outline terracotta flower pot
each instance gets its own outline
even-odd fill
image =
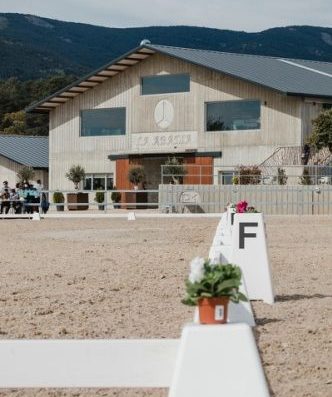
[[[198,302],[199,314],[200,324],[222,324],[227,322],[228,315],[228,311],[229,297],[227,296],[221,296],[223,297],[209,298],[201,298]]]

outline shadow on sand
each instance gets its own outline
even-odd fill
[[[299,301],[298,300],[314,299],[316,298],[318,299],[331,298],[332,296],[332,295],[315,294],[309,295],[297,294],[293,294],[295,295],[277,295],[275,298],[276,302]]]

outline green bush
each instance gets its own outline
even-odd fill
[[[313,146],[318,150],[323,149],[321,148],[327,147],[332,154],[332,109],[330,109],[321,113],[313,122],[313,130],[311,135],[309,138],[309,143]]]
[[[284,169],[282,168],[278,168],[278,173],[277,180],[279,185],[285,185],[287,184],[288,176],[287,178],[286,173]]]
[[[117,203],[119,203],[121,200],[121,193],[116,191],[116,186],[114,186],[113,189],[114,190],[111,195],[111,198],[112,202]]]
[[[104,203],[105,198],[105,194],[104,191],[100,191],[100,190],[96,192],[94,200],[98,203],[100,203],[98,204]]]
[[[63,193],[59,191],[58,193],[58,191],[53,193],[53,202],[57,204],[58,203],[64,203],[65,200],[64,197]]]
[[[240,165],[242,166],[237,167],[237,174],[239,178],[239,184],[241,185],[260,184],[261,180],[261,173],[262,173],[261,169],[257,166],[246,166]]]

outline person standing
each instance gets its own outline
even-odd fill
[[[4,180],[6,181],[3,181],[3,186],[1,190],[0,191],[0,195],[6,192],[9,192],[10,190],[9,186],[8,185],[8,181]]]

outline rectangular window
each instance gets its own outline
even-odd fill
[[[324,111],[332,109],[332,103],[323,103],[322,107]]]
[[[81,113],[81,136],[90,136],[125,135],[126,131],[126,108],[110,108],[106,109],[82,110]]]
[[[218,176],[218,183],[224,185],[232,185],[233,183],[233,178],[235,174],[235,172],[233,171],[219,171]]]
[[[254,100],[238,100],[234,101],[216,102],[206,103],[206,131],[221,131],[244,130],[255,130],[260,129],[260,116],[261,110],[260,101]]]
[[[114,179],[113,178],[113,174],[90,174],[85,176],[85,178],[83,182],[83,189],[86,190],[112,190],[114,185],[113,184]]]
[[[164,94],[171,93],[190,92],[190,74],[170,74],[168,75],[159,75],[142,77],[141,82],[141,91],[142,95]]]

